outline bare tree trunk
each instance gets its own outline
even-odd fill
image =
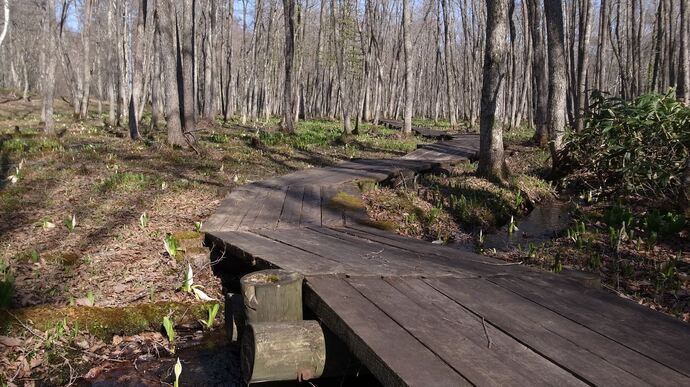
[[[80,103],[79,116],[80,119],[86,119],[88,114],[88,104],[90,96],[90,91],[92,63],[90,52],[91,52],[90,45],[90,33],[92,13],[92,6],[93,0],[84,0],[84,18],[82,36],[83,57],[82,70],[82,90]]]
[[[169,144],[175,146],[186,147],[187,143],[184,138],[180,114],[180,103],[177,72],[177,45],[176,34],[174,30],[175,25],[171,17],[175,15],[174,5],[166,0],[159,0],[157,4],[156,20],[157,26],[160,36],[160,50],[162,70],[167,87],[165,87],[165,115],[167,127],[167,139]]]
[[[4,22],[2,31],[0,33],[0,48],[7,34],[8,28],[9,28],[10,16],[9,0],[4,0],[3,14],[4,18]]]
[[[412,61],[412,45],[410,36],[411,20],[411,11],[410,0],[403,0],[403,36],[405,84],[404,115],[403,135],[410,135],[412,132],[413,86]]]
[[[289,133],[294,133],[294,125],[293,86],[293,65],[295,54],[294,48],[295,44],[295,0],[283,0],[284,10],[285,45],[284,49],[285,59],[284,68],[285,74],[281,114],[281,121],[280,125],[282,130]]]
[[[22,69],[23,89],[22,94],[22,98],[23,102],[28,100],[29,88],[29,81],[27,67],[26,59],[24,55],[21,57]]]
[[[43,90],[43,103],[45,115],[45,123],[44,130],[45,134],[51,136],[56,134],[53,113],[53,105],[55,85],[56,50],[55,21],[55,0],[46,0],[46,20],[43,27],[43,36],[46,54]]]
[[[679,47],[680,53],[679,60],[678,79],[677,96],[679,100],[683,101],[687,104],[690,104],[690,41],[690,7],[689,0],[680,0],[680,27],[681,29]]]
[[[548,121],[547,117],[548,95],[548,75],[546,61],[543,27],[543,17],[538,0],[528,0],[528,15],[530,22],[530,31],[534,55],[532,64],[534,107],[534,121],[536,128],[534,137],[534,141],[541,146],[545,147],[548,143]]]
[[[156,27],[154,27],[153,46],[152,44],[153,56],[152,60],[153,70],[151,84],[151,107],[152,111],[151,120],[151,130],[153,131],[159,128],[161,101],[160,93],[161,89],[161,80],[162,74],[161,70],[160,37],[160,33]]]
[[[114,54],[116,52],[116,48],[113,44],[116,36],[114,21],[114,6],[113,1],[108,1],[107,20],[107,38],[108,46],[106,49],[106,62],[111,71],[107,72],[107,86],[109,102],[109,110],[108,123],[111,127],[116,125],[117,121],[116,112],[116,104],[117,106],[115,89],[117,84],[116,79],[120,77],[114,73],[120,66],[113,66]]]
[[[139,0],[140,4],[137,21],[135,39],[132,80],[131,91],[128,107],[128,122],[130,137],[133,141],[140,138],[139,123],[139,105],[144,86],[144,54],[145,56],[144,47],[145,41],[147,37],[146,31],[149,13],[148,4],[148,0]]]
[[[454,79],[452,69],[453,58],[452,51],[452,41],[453,31],[451,31],[452,25],[452,12],[449,0],[442,0],[444,31],[444,48],[445,60],[444,64],[447,98],[447,104],[450,123],[452,127],[457,127],[457,121],[455,109],[455,99],[453,87]]]
[[[655,35],[654,44],[654,59],[652,67],[650,85],[651,91],[657,91],[658,89],[660,73],[663,73],[662,66],[662,56],[663,46],[664,28],[663,17],[665,0],[660,0],[657,10],[654,35]]]
[[[548,94],[548,116],[550,148],[551,152],[553,167],[556,168],[558,164],[558,152],[562,146],[562,141],[565,131],[566,96],[567,86],[564,39],[563,12],[561,0],[545,0],[545,8],[548,44],[549,89]]]
[[[601,0],[599,9],[600,9],[598,41],[597,46],[595,74],[596,72],[597,82],[596,86],[598,90],[603,90],[604,84],[604,69],[605,69],[603,56],[606,40],[606,35],[608,32],[608,25],[607,12],[608,8],[607,4],[607,0]]]
[[[497,119],[496,114],[501,92],[505,78],[504,62],[507,51],[506,38],[508,19],[508,0],[486,0],[487,9],[486,46],[484,62],[480,120],[480,146],[478,174],[485,177],[502,181],[507,177],[507,171],[504,165],[504,159],[503,136],[501,124],[501,119]]]
[[[195,24],[195,14],[196,0],[188,0],[183,2],[182,17],[182,22],[179,31],[179,46],[181,50],[182,68],[182,79],[183,83],[182,92],[183,124],[185,136],[190,142],[193,138],[193,134],[195,130],[195,113],[194,72],[195,50],[194,44]]]
[[[336,17],[336,9],[335,0],[331,0],[331,14],[336,62],[337,66],[338,88],[338,95],[340,100],[344,129],[344,133],[348,135],[353,132],[350,116],[349,104],[345,89],[345,77],[346,77],[344,65],[344,39],[336,22],[341,19]]]
[[[581,0],[579,27],[578,53],[577,74],[577,78],[576,117],[576,131],[582,131],[584,127],[584,122],[587,76],[587,69],[589,62],[588,48],[590,39],[591,19],[591,13],[592,5],[591,0]]]

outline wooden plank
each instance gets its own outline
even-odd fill
[[[384,386],[466,386],[471,384],[427,348],[343,280],[331,277],[307,277],[307,287],[305,287],[305,304],[317,314],[326,326],[342,339],[352,352],[377,378]]]
[[[340,262],[292,247],[250,232],[235,231],[237,232],[221,232],[206,234],[218,245],[225,245],[227,250],[226,255],[237,259],[242,259],[261,268],[273,268],[277,267],[282,269],[300,272],[306,275],[333,274],[353,273],[361,274],[356,267],[350,267]]]
[[[389,232],[365,226],[349,224],[345,227],[339,227],[334,230],[352,235],[362,239],[374,241],[387,246],[394,251],[402,250],[424,255],[428,261],[435,262],[453,267],[477,275],[488,276],[523,273],[530,270],[527,266],[508,264],[504,261],[450,247],[435,245],[428,242],[405,237]]]
[[[458,303],[538,353],[584,380],[595,385],[687,385],[690,381],[687,377],[661,364],[627,348],[599,334],[569,320],[539,305],[525,299],[484,279],[467,279],[439,278],[424,280],[430,285]]]
[[[321,225],[321,190],[320,186],[309,184],[311,185],[304,185],[303,205],[301,213],[300,224],[303,227],[313,225]]]
[[[325,226],[334,226],[343,225],[343,217],[342,210],[337,208],[333,207],[330,202],[335,195],[337,194],[338,190],[336,186],[321,186],[321,224]]]
[[[409,298],[411,302],[424,310],[419,312],[437,315],[437,320],[443,324],[449,324],[455,331],[455,335],[461,335],[492,351],[501,362],[514,368],[513,372],[519,372],[532,378],[533,382],[527,384],[550,385],[564,385],[583,384],[573,375],[516,340],[481,318],[430,286],[421,279],[405,278],[385,278],[388,283]],[[489,346],[488,339],[492,339]]]
[[[368,249],[344,243],[334,243],[322,234],[316,233],[306,228],[296,230],[255,230],[259,234],[272,240],[286,244],[325,258],[338,261],[351,267],[355,267],[361,273],[369,275],[414,275],[419,272],[414,268],[396,261],[390,261],[387,257],[382,259],[379,255],[383,251],[374,248]],[[307,270],[310,268],[306,267],[301,270]]]
[[[422,276],[420,275],[472,277],[472,274],[450,267],[426,261],[420,255],[399,251],[394,251],[378,243],[362,240],[354,243],[350,240],[345,240],[329,234],[329,230],[324,228],[307,228],[296,230],[257,230],[256,232],[266,237],[291,245],[318,255],[331,258],[357,268],[372,275]]]
[[[375,241],[355,237],[346,233],[340,232],[340,228],[309,228],[314,232],[323,235],[314,237],[310,234],[304,234],[315,240],[320,240],[322,245],[328,246],[324,249],[324,254],[338,254],[344,257],[350,256],[368,266],[384,263],[389,267],[399,267],[398,275],[426,275],[445,276],[452,275],[467,278],[476,277],[476,274],[453,265],[438,261],[418,252],[408,251],[392,246],[385,245]],[[381,272],[382,276],[387,273]]]
[[[300,219],[303,205],[304,189],[304,185],[294,186],[295,185],[288,187],[285,198],[282,211],[278,224],[278,228],[299,227]]]
[[[238,226],[233,230],[245,230],[249,229],[253,227],[263,208],[266,203],[266,199],[271,191],[267,189],[261,189],[258,193],[253,202],[247,204],[248,209],[246,213],[242,218]]]
[[[557,281],[545,276],[533,275],[531,276],[496,278],[491,281],[563,316],[665,365],[690,378],[690,361],[686,358],[690,343],[690,326],[680,321],[598,289],[588,289],[566,281]]]
[[[204,222],[204,232],[231,230],[236,230],[239,224],[250,208],[246,205],[259,195],[258,189],[244,188],[231,192],[221,203],[215,214],[208,220],[212,222]]]
[[[286,186],[268,190],[266,196],[263,200],[263,204],[257,216],[252,224],[247,223],[246,226],[243,221],[242,227],[247,229],[266,228],[275,228],[281,215],[283,206],[285,200],[288,187]]]
[[[481,319],[466,311],[418,279],[400,279],[362,278],[357,277],[345,279],[366,298],[374,304],[474,385],[524,386],[529,385],[576,385],[581,386],[585,384],[564,370],[529,349],[490,325],[485,329]],[[441,298],[446,298],[445,306],[452,304],[450,309],[430,308],[426,305]],[[386,281],[393,281],[406,291],[401,291]],[[492,343],[490,349],[487,338],[491,339]]]

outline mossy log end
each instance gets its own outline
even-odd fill
[[[176,326],[198,324],[198,320],[206,320],[208,315],[208,308],[217,302],[191,303],[165,302],[157,302],[123,307],[97,307],[45,305],[11,310],[12,315],[0,309],[0,334],[7,335],[19,334],[25,329],[18,323],[17,319],[39,330],[44,331],[54,327],[64,319],[70,326],[74,325],[86,330],[93,335],[102,339],[108,341],[115,335],[132,335],[146,331],[157,331],[161,329],[162,320],[164,316],[171,316]]]
[[[299,321],[303,319],[302,292],[303,281],[304,277],[300,274],[276,269],[270,269],[249,274],[241,278],[240,282],[245,308],[246,323],[265,322]]]

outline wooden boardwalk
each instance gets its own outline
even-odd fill
[[[427,138],[438,140],[449,140],[454,137],[448,133],[444,131],[439,130],[425,127],[413,126],[412,131],[417,135]],[[379,121],[381,124],[392,129],[402,130],[403,126],[403,121],[384,119]]]
[[[275,179],[250,184],[230,194],[204,226],[208,242],[231,257],[249,262],[257,269],[277,267],[300,272],[306,276],[305,303],[336,334],[385,386],[539,385],[690,385],[690,327],[686,324],[601,290],[585,288],[565,277],[413,239],[368,227],[360,209],[334,206],[330,201],[339,192],[357,193],[356,180],[382,181],[402,174],[427,170],[442,162],[462,162],[476,154],[476,137],[467,137],[416,150],[402,160],[359,160],[328,168],[301,171]]]

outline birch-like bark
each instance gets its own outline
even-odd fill
[[[548,43],[548,61],[549,75],[548,108],[549,142],[553,166],[557,168],[558,162],[558,153],[562,147],[562,142],[565,131],[566,98],[567,86],[564,39],[563,14],[562,4],[560,0],[545,0],[545,9]]]
[[[293,89],[293,76],[294,72],[293,65],[295,54],[295,0],[283,0],[284,27],[285,31],[284,33],[285,39],[284,53],[285,57],[284,64],[284,82],[281,115],[281,121],[280,125],[282,130],[288,133],[294,133],[294,122]]]
[[[405,83],[404,88],[405,92],[404,99],[404,115],[403,135],[410,135],[412,132],[413,87],[412,60],[412,44],[410,35],[411,21],[411,11],[410,0],[403,0],[403,29],[404,67],[404,77]]]
[[[9,0],[4,0],[3,12],[3,16],[4,22],[2,30],[0,33],[0,47],[1,47],[4,41],[7,34],[9,28],[10,16]]]
[[[486,50],[484,59],[483,80],[480,113],[480,148],[478,170],[478,175],[501,181],[506,179],[507,171],[504,164],[503,136],[500,118],[496,115],[502,87],[505,81],[505,73],[504,64],[507,52],[506,37],[508,20],[508,2],[513,0],[487,0]]]

